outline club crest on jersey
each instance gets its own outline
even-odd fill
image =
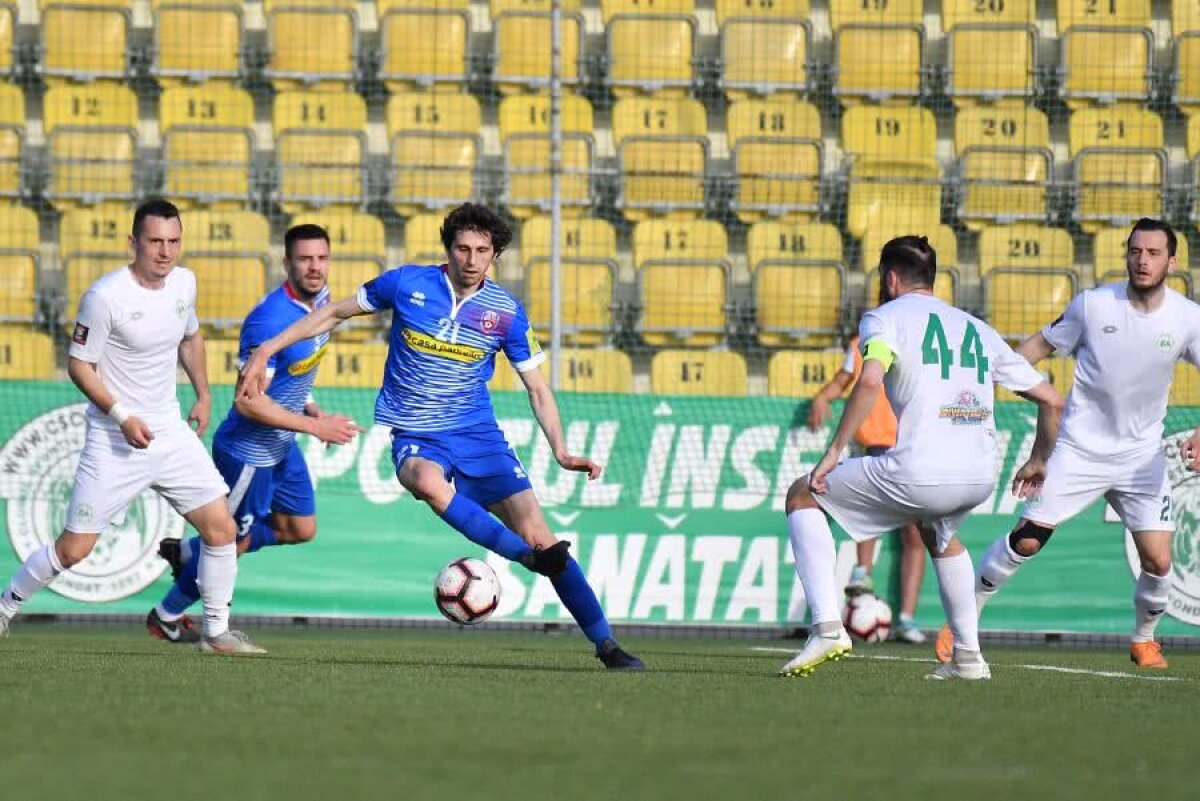
[[[188,309],[188,304],[184,300],[180,299],[176,301],[176,311],[178,316],[182,317],[186,316]]]
[[[968,391],[962,391],[957,395],[952,403],[940,407],[939,417],[943,419],[949,419],[953,425],[979,425],[991,417],[991,410],[983,406],[978,396]]]
[[[500,314],[494,310],[485,310],[481,317],[481,326],[483,331],[488,334],[493,333],[500,321]]]
[[[1173,336],[1170,332],[1164,332],[1159,334],[1156,343],[1159,350],[1164,352],[1168,352],[1172,350],[1175,344],[1175,340]]]

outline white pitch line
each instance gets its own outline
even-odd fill
[[[1161,682],[1171,682],[1186,681],[1181,677],[1141,675],[1112,671],[1105,671],[1049,665],[991,663],[1003,667],[1012,667],[1030,670],[1137,680]],[[937,663],[936,659],[890,655],[850,654],[848,658],[884,661],[922,663]],[[752,651],[768,653],[795,654],[797,649],[766,647],[750,647]]]

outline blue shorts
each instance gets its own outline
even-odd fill
[[[255,520],[264,520],[273,512],[297,516],[313,516],[315,512],[315,492],[306,461],[298,444],[293,442],[285,457],[276,465],[268,467],[256,467],[214,445],[212,459],[230,489],[229,504],[238,526],[239,539],[249,534],[251,526]]]
[[[405,460],[415,456],[437,463],[442,467],[446,479],[454,484],[457,491],[485,508],[532,487],[524,469],[497,426],[482,426],[475,428],[444,432],[408,432],[397,429],[392,430],[392,455],[395,468],[398,474]]]

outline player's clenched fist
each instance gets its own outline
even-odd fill
[[[135,416],[129,416],[121,425],[121,430],[125,439],[130,446],[137,449],[144,449],[148,447],[153,438],[150,429],[144,421]]]

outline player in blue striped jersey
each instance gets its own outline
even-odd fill
[[[446,265],[398,267],[363,285],[357,295],[317,309],[265,343],[246,364],[239,393],[248,398],[265,389],[270,359],[294,343],[325,334],[353,316],[392,310],[392,327],[383,383],[376,402],[375,422],[392,428],[392,454],[399,482],[466,538],[533,571],[548,576],[563,603],[595,646],[597,655],[609,669],[641,669],[643,662],[619,647],[597,599],[565,541],[557,541],[547,525],[524,470],[499,429],[486,386],[494,370],[496,352],[503,351],[523,380],[536,418],[561,468],[600,477],[599,465],[568,452],[556,403],[547,381],[538,368],[545,358],[519,301],[486,277],[490,266],[511,240],[511,231],[499,217],[483,206],[467,203],[448,214],[440,232],[448,256]]]
[[[266,367],[270,383],[265,393],[251,398],[237,398],[213,439],[213,459],[230,490],[229,503],[238,527],[238,555],[269,546],[310,542],[316,535],[314,490],[305,459],[295,439],[297,432],[307,433],[329,444],[346,444],[360,429],[348,416],[324,414],[311,399],[317,369],[328,348],[328,333],[299,341],[273,355]],[[255,348],[313,310],[328,305],[329,239],[325,230],[315,224],[292,227],[285,235],[285,283],[262,299],[244,320],[239,341],[239,360],[244,363]],[[185,542],[165,540],[159,552],[171,563],[176,581],[158,606],[147,616],[147,630],[153,637],[174,642],[194,642],[198,636],[184,611],[200,597],[197,585],[198,537]]]

